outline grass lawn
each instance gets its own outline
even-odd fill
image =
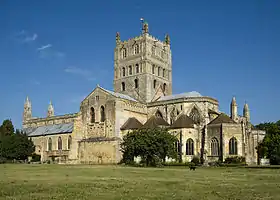
[[[116,166],[93,166],[77,165],[73,166],[57,165],[38,165],[16,164],[0,165],[0,199],[25,199],[73,199],[80,200],[84,199],[97,200],[108,200],[125,199],[129,200],[146,199],[161,199],[200,200],[207,199],[212,200],[225,199],[229,200],[238,199],[246,200],[271,199],[280,200],[280,169],[257,169],[235,168],[199,168],[195,171],[191,171],[186,168],[136,168]]]

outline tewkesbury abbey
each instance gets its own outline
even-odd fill
[[[230,116],[219,110],[219,102],[215,98],[204,96],[197,92],[189,92],[178,94],[172,94],[172,56],[169,35],[166,35],[163,42],[149,34],[148,24],[144,22],[141,35],[125,41],[121,40],[120,34],[116,33],[116,45],[114,51],[114,91],[110,91],[98,85],[80,104],[79,112],[55,117],[53,104],[49,105],[46,117],[41,118],[33,117],[31,102],[27,97],[24,107],[23,122],[23,129],[33,141],[36,147],[36,153],[41,155],[41,161],[55,160],[60,163],[91,164],[108,164],[118,163],[122,157],[120,146],[123,136],[128,132],[136,129],[149,128],[168,128],[170,134],[174,134],[182,144],[182,160],[186,162],[191,160],[194,156],[203,157],[207,163],[231,156],[245,156],[247,164],[257,164],[257,153],[255,147],[264,138],[265,132],[253,129],[250,120],[250,113],[248,104],[244,104],[243,115],[238,115],[236,98],[232,98]]]

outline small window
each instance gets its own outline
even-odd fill
[[[91,119],[91,123],[94,123],[95,121],[95,111],[93,107],[91,107],[90,113]]]
[[[129,75],[132,75],[132,66],[130,64],[129,69]]]
[[[138,79],[136,79],[134,80],[135,86],[135,88],[138,88]]]
[[[122,75],[125,76],[125,67],[123,67],[122,70]]]
[[[71,148],[72,143],[72,139],[71,134],[68,138],[68,150],[72,149]]]
[[[158,76],[160,76],[160,67],[158,67]]]
[[[192,139],[190,137],[186,142],[186,155],[194,155],[194,143]]]
[[[139,73],[139,66],[140,65],[136,64],[136,73]]]
[[[229,141],[229,154],[232,155],[237,155],[238,154],[237,141],[235,137],[232,137]]]
[[[162,76],[165,77],[165,69],[163,69]]]
[[[99,96],[97,94],[96,99],[96,101],[99,101]]]
[[[62,140],[60,136],[58,139],[58,150],[62,150]]]
[[[153,65],[152,68],[152,74],[155,74],[155,65]]]
[[[127,51],[125,47],[122,51],[122,57],[125,58],[127,57]]]
[[[101,120],[99,121],[104,122],[105,120],[105,110],[104,106],[101,106],[100,110]]]
[[[183,110],[183,105],[181,105],[181,110]]]
[[[122,91],[125,91],[125,84],[126,83],[122,82]]]
[[[156,80],[154,80],[153,84],[154,90],[156,87],[156,83],[157,85]]]
[[[217,139],[217,137],[216,139],[215,137],[211,139],[210,147],[211,151],[209,152],[211,152],[211,156],[219,156],[219,143]]]
[[[139,53],[139,45],[137,43],[134,47],[134,53],[137,54]]]
[[[163,92],[167,91],[166,90],[166,83],[164,83],[163,86]]]

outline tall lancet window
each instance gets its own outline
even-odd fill
[[[95,111],[93,107],[92,106],[90,111],[91,119],[91,123],[94,123],[95,121]]]
[[[229,154],[232,155],[237,155],[238,153],[238,148],[236,147],[238,147],[237,143],[237,139],[234,137],[232,137],[229,141]]]
[[[210,147],[211,149],[211,156],[219,156],[219,143],[217,139],[217,137],[216,139],[215,137],[211,139]]]
[[[58,139],[58,150],[62,150],[62,140],[60,136]]]
[[[101,120],[99,121],[104,122],[105,120],[105,110],[104,106],[101,106],[100,110]]]

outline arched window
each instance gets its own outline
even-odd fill
[[[234,137],[232,137],[229,141],[229,154],[232,155],[237,155],[238,154],[238,150],[237,147],[238,147],[237,143],[237,139]]]
[[[164,83],[163,86],[163,92],[167,91],[166,90],[166,83]]]
[[[216,139],[215,137],[211,139],[211,144],[210,145],[211,151],[211,155],[214,156],[219,156],[219,143],[217,139],[217,137]]]
[[[162,76],[165,77],[165,69],[163,69],[163,71]]]
[[[68,140],[68,150],[72,149],[71,148],[72,143],[72,139],[71,135],[69,135]]]
[[[197,108],[195,106],[190,113],[189,117],[194,120],[194,122],[198,124],[199,122],[200,124],[200,114]]]
[[[125,83],[123,82],[121,83],[122,87],[122,91],[125,91]]]
[[[180,143],[178,139],[175,143],[175,148],[177,153],[179,154],[180,152]]]
[[[122,70],[122,75],[125,76],[125,67],[123,67]]]
[[[153,84],[154,90],[156,87],[156,80],[154,80]]]
[[[155,115],[156,117],[160,117],[163,118],[163,115],[162,114],[158,109]]]
[[[94,123],[95,121],[95,111],[93,107],[91,107],[90,113],[91,119],[91,123]]]
[[[186,142],[186,155],[194,155],[194,143],[192,139],[190,137]]]
[[[132,75],[132,66],[130,64],[129,69],[129,75]]]
[[[138,88],[138,79],[136,79],[134,80],[135,86],[135,88]]]
[[[58,150],[62,150],[62,140],[60,136],[58,139]]]
[[[48,140],[48,151],[52,151],[52,139],[50,137]]]
[[[100,110],[101,120],[99,121],[104,122],[105,120],[105,110],[104,106],[101,106]]]
[[[125,58],[127,57],[127,51],[125,47],[122,51],[122,57]]]
[[[134,47],[134,53],[137,54],[139,53],[139,45],[137,43]]]
[[[136,73],[139,73],[139,66],[140,65],[136,64]]]
[[[152,74],[155,74],[155,65],[153,63],[152,70]]]

